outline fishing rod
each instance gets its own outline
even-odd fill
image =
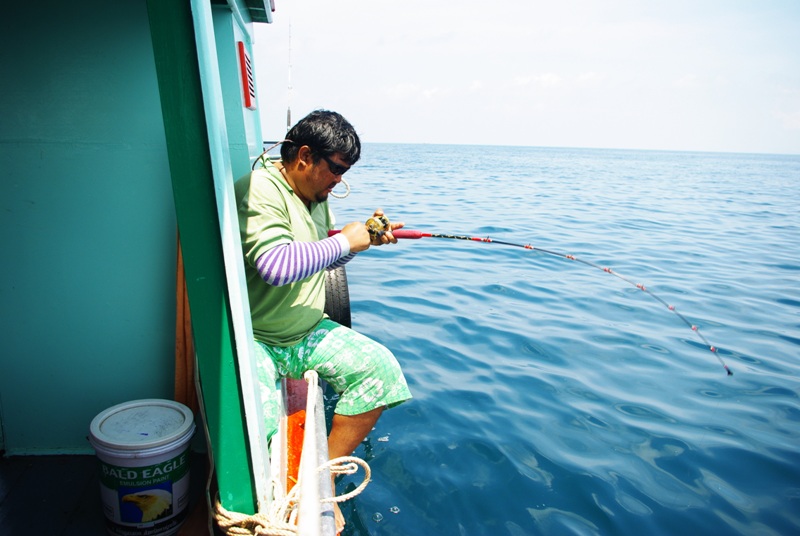
[[[678,316],[696,335],[715,356],[726,372],[728,376],[734,375],[718,353],[718,349],[710,343],[700,331],[698,327],[692,323],[672,305],[667,302],[644,285],[633,281],[611,269],[577,257],[572,255],[537,247],[532,245],[498,240],[488,237],[483,237],[422,232],[417,230],[399,229],[391,231],[396,239],[410,239],[433,238],[491,243],[522,248],[578,262],[615,276],[647,294]],[[389,228],[389,220],[384,216],[369,218],[366,224],[368,230],[371,235],[381,237]],[[329,236],[336,234],[339,230],[329,231]]]

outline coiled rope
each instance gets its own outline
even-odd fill
[[[214,514],[217,524],[226,536],[297,536],[297,510],[298,500],[302,483],[298,482],[282,500],[272,500],[268,512],[260,512],[251,515],[227,510],[222,506],[217,493],[214,506]],[[371,469],[365,461],[357,457],[350,456],[333,459],[318,467],[317,473],[327,468],[334,474],[353,474],[357,472],[359,466],[363,468],[365,473],[364,479],[358,487],[349,493],[320,500],[320,503],[340,503],[348,500],[358,495],[366,488],[371,478]]]

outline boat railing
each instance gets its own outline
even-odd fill
[[[300,490],[298,504],[298,534],[313,536],[335,536],[335,521],[333,508],[332,497],[331,473],[328,464],[328,451],[322,387],[316,372],[312,370],[305,373],[304,378],[308,384],[305,430],[302,455],[300,460],[298,484]]]

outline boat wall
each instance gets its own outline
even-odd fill
[[[0,79],[0,163],[0,245],[3,249],[0,320],[3,344],[0,361],[0,451],[10,455],[93,452],[86,438],[86,425],[101,409],[135,398],[172,398],[174,385],[176,230],[175,200],[154,53],[152,29],[147,2],[84,0],[69,3],[45,0],[34,4],[22,3],[0,19],[0,45],[3,51],[3,75]],[[238,39],[250,46],[248,8],[238,0],[227,5],[240,15],[232,17],[224,5],[213,5],[224,100],[232,175],[243,174],[262,143],[257,109],[241,109],[241,78],[230,74],[239,66],[234,53]],[[204,163],[183,157],[187,169]],[[204,317],[203,303],[192,317]],[[178,114],[186,101],[174,105]]]
[[[217,47],[217,54],[220,82],[223,98],[225,120],[227,128],[232,175],[235,179],[250,171],[251,162],[263,151],[263,139],[258,108],[269,105],[254,97],[250,109],[242,105],[242,95],[247,91],[241,72],[240,53],[238,43],[242,43],[244,53],[251,63],[256,60],[252,53],[252,24],[244,25],[236,18],[230,16],[225,6],[218,6],[213,11],[213,29]],[[255,88],[255,72],[250,80]]]
[[[172,398],[174,375],[176,224],[162,117],[145,2],[68,1],[44,0],[35,3],[21,2],[1,17],[0,32],[4,76],[0,77],[0,174],[0,241],[4,261],[0,282],[2,339],[0,385],[4,447],[8,454],[92,453],[86,437],[86,426],[101,409],[132,398]]]

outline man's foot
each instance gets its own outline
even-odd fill
[[[338,504],[339,503],[334,503],[333,508],[334,506],[334,512],[336,532],[337,535],[341,533],[346,523],[344,517]]]
[[[335,523],[336,535],[340,534],[344,527],[346,522],[339,506],[339,503],[334,502],[333,507]],[[336,497],[335,481],[335,477],[333,474],[331,479],[332,485],[332,497]]]
[[[350,456],[359,444],[363,441],[374,426],[385,407],[379,407],[364,413],[351,416],[347,416],[335,413],[333,419],[331,430],[328,440],[329,459],[333,460],[345,456]],[[334,512],[337,534],[342,530],[345,525],[344,517],[337,503],[334,503]],[[336,496],[334,479],[336,475],[331,475],[333,496]]]

